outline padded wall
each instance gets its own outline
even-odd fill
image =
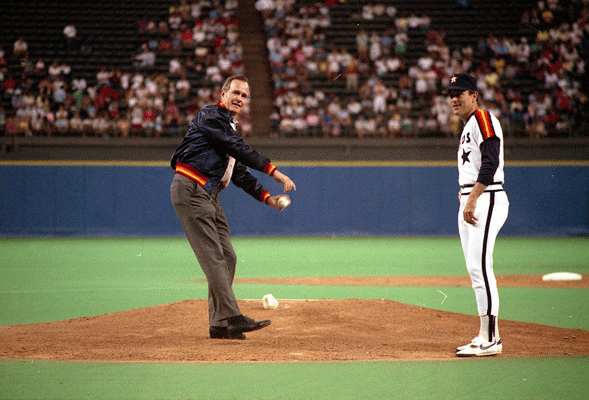
[[[456,216],[458,206],[456,166],[280,166],[280,170],[295,180],[298,190],[290,195],[294,203],[282,213],[263,205],[232,185],[222,193],[222,202],[234,236],[281,235],[424,235],[457,235]],[[182,230],[170,202],[169,188],[173,172],[168,166],[122,165],[0,165],[0,236],[158,236],[183,235]],[[589,235],[589,166],[506,166],[506,189],[511,203],[510,214],[501,235]],[[269,191],[276,195],[282,187],[269,177],[254,171]]]

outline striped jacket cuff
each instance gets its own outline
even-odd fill
[[[277,169],[276,166],[275,166],[270,163],[268,163],[265,167],[263,171],[266,174],[270,176],[272,176],[276,170]]]
[[[266,203],[264,204],[268,204],[268,199],[271,197],[269,192],[265,190],[260,194],[260,201]]]

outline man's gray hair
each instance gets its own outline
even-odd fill
[[[245,76],[241,75],[232,75],[225,80],[222,87],[222,91],[228,91],[230,87],[233,80],[239,80],[244,82],[248,84],[249,85],[248,79]]]

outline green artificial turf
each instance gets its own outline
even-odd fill
[[[419,362],[245,363],[204,364],[194,363],[121,363],[68,362],[0,359],[0,399],[363,399],[386,398],[415,399],[557,399],[589,399],[589,357],[519,358],[499,358],[489,359]],[[95,239],[33,238],[35,239],[0,239],[0,326],[90,316],[207,296],[206,282],[198,282],[204,277],[185,238],[107,238]],[[466,275],[459,239],[455,238],[234,238],[238,259],[237,278],[324,276]],[[469,287],[392,287],[267,285],[257,284],[234,284],[238,299],[259,298],[266,293],[272,293],[278,298],[383,298],[426,307],[475,315],[474,295]],[[564,238],[509,238],[499,237],[495,252],[496,274],[542,274],[559,271],[587,274],[589,270],[589,239],[584,237]],[[501,318],[589,330],[589,289],[500,288]]]

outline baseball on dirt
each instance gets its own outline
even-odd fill
[[[279,304],[276,298],[271,294],[268,294],[264,295],[262,300],[263,302],[263,307],[266,309],[277,309]]]
[[[290,204],[290,200],[288,197],[284,196],[278,199],[277,204],[278,206],[281,210],[285,208]]]

